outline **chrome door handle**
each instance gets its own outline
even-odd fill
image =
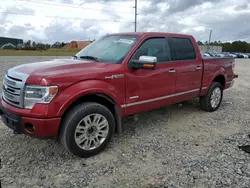
[[[175,73],[176,72],[175,69],[171,69],[170,68],[169,73]]]
[[[196,70],[200,70],[201,68],[201,66],[197,66],[196,69]]]

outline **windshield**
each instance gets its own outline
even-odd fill
[[[109,36],[105,36],[89,45],[76,54],[76,57],[84,59],[85,58],[93,57],[101,62],[107,62],[120,64],[123,60],[129,51],[136,42],[138,37],[134,36],[115,35],[111,35]]]

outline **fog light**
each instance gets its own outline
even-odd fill
[[[29,132],[33,133],[35,130],[34,126],[30,123],[26,123],[25,125],[25,129]]]

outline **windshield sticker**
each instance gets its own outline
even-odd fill
[[[117,41],[114,42],[119,42],[129,44],[133,44],[135,42],[133,40],[125,39],[120,39]]]

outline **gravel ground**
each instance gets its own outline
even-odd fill
[[[200,109],[196,100],[181,105],[173,105],[146,113],[141,114],[138,121],[134,121],[130,118],[124,119],[124,134],[115,136],[107,149],[99,155],[86,159],[80,159],[68,153],[54,140],[41,140],[22,135],[13,135],[11,131],[0,123],[0,154],[2,162],[2,168],[0,172],[3,187],[121,187],[193,187],[197,188],[208,187],[233,187],[237,188],[250,187],[250,155],[238,149],[238,145],[250,144],[250,128],[249,124],[250,118],[249,114],[250,108],[250,60],[237,60],[236,69],[239,76],[233,88],[225,92],[222,106],[214,113],[205,112]],[[20,61],[18,57],[1,58],[1,73],[6,68],[11,67],[29,59],[29,63],[41,57],[22,57]]]

